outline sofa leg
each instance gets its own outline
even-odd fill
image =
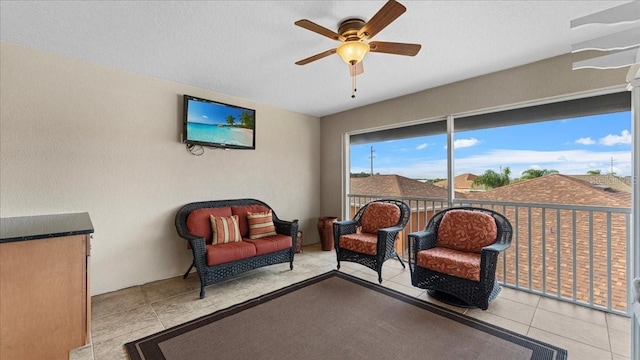
[[[186,272],[183,277],[183,279],[186,279],[188,276],[190,272],[193,268],[194,267],[194,263],[192,262],[191,266],[189,268]]]
[[[293,262],[290,262],[290,270],[293,270]]]
[[[201,286],[200,297],[200,299],[203,299],[205,296],[205,290],[204,286]]]

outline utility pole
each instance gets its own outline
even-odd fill
[[[375,158],[373,146],[371,146],[370,155],[370,167],[371,165],[370,175],[372,176],[374,175],[373,170],[373,166],[374,158]]]
[[[615,158],[611,157],[610,168],[610,175],[614,175],[614,159]]]

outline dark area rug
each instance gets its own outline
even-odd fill
[[[129,343],[125,345],[131,359],[201,360],[206,359],[370,359],[493,360],[547,360],[565,360],[568,354],[565,350],[495,326],[337,271],[333,271],[318,276]]]

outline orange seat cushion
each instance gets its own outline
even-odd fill
[[[395,226],[400,221],[400,209],[396,204],[377,202],[372,202],[367,205],[360,221],[362,226],[362,231],[368,233],[377,234],[378,230],[384,228]]]
[[[292,248],[292,240],[291,236],[284,235],[280,234],[277,234],[272,236],[264,238],[256,239],[244,239],[245,242],[250,243],[254,245],[256,249],[256,255],[266,254],[282,250]]]
[[[426,250],[419,251],[417,255],[417,266],[450,275],[475,281],[480,281],[480,265],[481,259],[480,254],[471,252],[466,252],[440,247],[436,247]]]
[[[252,257],[256,255],[256,247],[251,243],[243,241],[235,242],[223,244],[207,245],[206,248],[207,264],[210,266],[222,264],[239,260]]]
[[[438,228],[437,242],[437,246],[456,250],[480,253],[482,248],[492,244],[496,241],[497,235],[497,226],[495,221],[491,215],[477,211],[463,210],[452,210],[445,213]]]
[[[365,233],[358,233],[354,234],[348,234],[340,236],[339,241],[339,247],[345,249],[360,253],[372,255],[376,255],[377,251],[377,242],[378,238],[377,234]]]

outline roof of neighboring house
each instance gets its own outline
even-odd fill
[[[631,207],[631,193],[610,188],[605,188],[567,175],[557,174],[552,174],[532,179],[521,181],[483,192],[467,193],[467,198],[475,199],[520,202],[564,204],[623,207]]]
[[[376,175],[365,177],[354,177],[350,179],[350,193],[353,194],[391,196],[442,198],[447,198],[447,190],[429,183],[424,183],[420,181],[393,174],[395,175]],[[456,197],[466,197],[462,194],[456,193]]]
[[[454,189],[472,189],[477,188],[473,184],[474,179],[478,176],[470,173],[465,173],[454,177]],[[448,185],[447,179],[441,181],[435,182],[434,185],[447,189]]]
[[[589,182],[591,184],[598,186],[605,187],[609,187],[618,190],[627,192],[631,192],[631,176],[621,177],[613,175],[607,174],[602,175],[600,174],[590,175],[586,175],[568,175],[577,179]]]

